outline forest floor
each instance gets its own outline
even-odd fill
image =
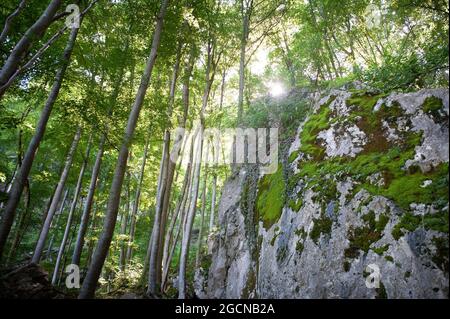
[[[66,293],[60,291],[51,285],[51,283],[48,278],[48,273],[40,266],[32,263],[18,264],[13,268],[3,270],[0,274],[0,298],[11,299],[59,299],[74,298]]]

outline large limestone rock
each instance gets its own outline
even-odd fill
[[[314,99],[313,112],[299,127],[294,140],[286,149],[278,175],[260,177],[256,169],[243,168],[229,179],[224,188],[219,210],[219,231],[211,240],[211,262],[203,297],[219,298],[448,298],[448,125],[449,107],[447,90],[434,89],[404,94],[379,95],[335,90],[326,96]]]

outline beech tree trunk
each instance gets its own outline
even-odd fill
[[[51,256],[51,252],[53,245],[55,234],[58,230],[59,221],[63,212],[67,198],[69,190],[67,189],[65,192],[63,199],[61,203],[59,211],[56,214],[57,217],[55,221],[51,223],[51,228],[54,228],[55,231],[53,233],[50,239],[50,241],[47,249],[47,253],[45,258],[50,261]]]
[[[60,66],[56,74],[53,85],[42,112],[34,134],[28,146],[28,148],[24,156],[23,161],[17,176],[14,181],[2,218],[2,222],[0,226],[0,261],[2,256],[6,241],[10,232],[20,198],[25,184],[30,172],[35,155],[44,134],[50,115],[59,93],[65,73],[69,64],[74,45],[78,34],[78,29],[73,27],[64,51]],[[51,2],[59,5],[60,1],[54,1]]]
[[[143,272],[140,281],[143,286],[147,278],[147,282],[148,282],[148,278],[147,273],[148,275],[148,269],[149,261],[151,253],[152,243],[154,235],[153,233],[153,229],[151,230],[149,238],[146,252],[146,256],[144,260]]]
[[[161,287],[161,291],[165,292],[167,284],[167,279],[171,261],[173,256],[174,250],[178,240],[180,232],[183,226],[183,222],[185,217],[186,205],[189,198],[192,183],[191,182],[193,159],[194,149],[194,145],[193,141],[195,140],[196,132],[192,139],[188,165],[185,173],[182,190],[178,201],[177,206],[168,231],[166,235],[166,239],[164,244],[163,263],[162,280]],[[177,232],[172,240],[174,228],[176,224],[178,217],[181,212],[181,216]]]
[[[81,166],[73,198],[68,217],[65,230],[61,244],[59,250],[56,262],[52,280],[52,284],[56,284],[57,276],[59,269],[60,265],[62,256],[64,251],[69,234],[72,223],[73,216],[78,202],[79,195],[81,191],[84,174],[88,161],[90,153],[91,145],[91,139],[90,137],[86,151],[85,157]]]
[[[22,213],[20,215],[18,223],[17,221],[16,230],[12,242],[7,259],[8,264],[15,256],[16,251],[25,232],[27,224],[31,214],[30,207],[30,193],[29,186],[27,180],[27,185],[25,188],[25,207]]]
[[[206,159],[205,170],[204,179],[202,189],[202,202],[201,215],[201,219],[198,237],[197,244],[196,259],[195,264],[195,268],[199,268],[201,255],[201,246],[203,234],[204,222],[205,217],[206,201],[207,180],[208,176],[208,161],[209,147],[209,143],[207,143],[206,151],[205,156],[206,154]]]
[[[116,167],[114,174],[109,197],[102,234],[101,234],[90,266],[80,291],[79,298],[84,299],[94,297],[97,284],[112,238],[117,217],[121,190],[128,157],[128,149],[134,133],[139,115],[155,63],[157,56],[157,51],[160,43],[164,17],[170,0],[162,0],[160,11],[158,15],[153,38],[151,51],[141,81],[128,121],[127,126],[120,150]]]
[[[246,56],[247,44],[249,35],[250,23],[250,19],[249,17],[251,13],[252,8],[248,7],[244,4],[244,0],[241,0],[242,29],[240,48],[240,55],[239,78],[238,103],[238,124],[240,124],[242,120],[243,112],[244,99],[245,81],[245,74]]]
[[[202,99],[202,106],[200,112],[200,122],[198,130],[198,143],[195,157],[196,159],[193,164],[193,175],[191,198],[189,209],[186,216],[186,221],[183,230],[183,234],[181,248],[178,283],[179,299],[186,299],[186,269],[190,243],[192,227],[194,221],[197,204],[202,157],[203,145],[204,127],[205,123],[204,116],[207,105],[208,105],[209,97],[216,68],[215,63],[213,66],[214,58],[214,40],[211,34],[210,35],[207,51],[207,57],[205,77],[205,87]]]
[[[93,235],[95,234],[97,222],[98,219],[96,215],[97,211],[97,205],[94,205],[93,215],[92,219],[92,223],[89,230],[89,236],[92,238]],[[87,252],[86,268],[89,267],[92,258],[93,252],[94,242],[91,238],[91,240],[89,240]]]
[[[170,85],[169,101],[168,105],[167,114],[169,121],[168,125],[165,130],[163,152],[162,160],[161,183],[157,197],[155,216],[154,222],[155,236],[153,239],[149,265],[149,273],[148,294],[155,294],[161,283],[162,243],[163,245],[165,227],[166,223],[168,202],[174,175],[175,166],[171,160],[169,151],[171,138],[170,132],[171,126],[170,119],[172,115],[173,107],[181,57],[183,43],[180,40],[178,44],[176,59],[173,69],[172,78]],[[164,211],[164,204],[166,208]]]
[[[75,135],[71,146],[68,153],[65,163],[65,165],[52,200],[52,203],[48,212],[43,226],[40,233],[36,246],[32,259],[32,263],[39,263],[47,237],[53,217],[55,213],[66,181],[71,167],[74,155],[80,139],[81,133],[81,127],[78,127],[77,131]]]
[[[106,136],[103,134],[100,141],[96,157],[95,163],[92,169],[91,178],[88,192],[85,204],[82,215],[75,246],[74,251],[72,257],[72,264],[79,265],[83,247],[84,243],[85,236],[88,226],[95,193],[98,178],[100,171],[101,164],[104,151],[104,147]]]
[[[188,255],[191,236],[191,232],[197,206],[197,201],[199,186],[199,182],[201,163],[202,152],[203,142],[203,121],[199,131],[198,141],[195,159],[193,165],[193,178],[191,194],[189,206],[186,217],[186,222],[183,229],[183,233],[180,257],[180,261],[178,281],[179,299],[186,299],[186,285],[185,278]]]
[[[158,280],[158,275],[157,258],[160,240],[160,233],[162,204],[163,197],[166,190],[167,183],[166,183],[168,171],[169,154],[170,134],[167,130],[165,134],[163,149],[163,155],[161,161],[161,167],[162,167],[160,180],[161,184],[157,193],[157,202],[155,208],[155,214],[153,230],[152,231],[153,235],[153,239],[151,243],[150,257],[149,262],[149,273],[147,294],[151,295],[155,294],[157,290]]]
[[[130,173],[131,172],[127,171],[126,183],[125,202],[121,218],[121,225],[120,234],[126,237],[127,231],[128,219],[130,211]],[[121,238],[120,242],[119,265],[121,271],[124,271],[126,266],[126,253],[125,240]]]
[[[132,249],[133,251],[132,245],[134,241],[136,218],[139,207],[140,198],[141,194],[141,190],[145,169],[148,154],[149,146],[149,138],[147,138],[145,145],[144,153],[138,183],[135,196],[134,201],[133,207],[131,215],[129,238],[128,247],[126,257],[128,263],[132,257]]]
[[[213,177],[212,195],[211,206],[210,216],[209,225],[209,233],[211,233],[214,227],[215,221],[215,215],[216,197],[217,179],[217,174],[214,174]]]

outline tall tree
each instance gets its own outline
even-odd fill
[[[51,205],[46,217],[45,221],[40,233],[33,256],[31,260],[34,263],[39,263],[43,252],[44,247],[51,224],[67,179],[72,163],[81,135],[81,127],[78,127],[72,142],[72,144],[67,155],[64,168],[57,186],[57,188],[53,197]]]
[[[69,212],[65,230],[60,246],[56,262],[52,279],[52,284],[56,283],[58,273],[61,261],[69,234],[72,223],[73,218],[78,201],[82,186],[83,179],[85,171],[87,166],[91,148],[91,137],[90,137],[83,162],[80,170],[71,205]]]
[[[135,101],[129,116],[126,129],[120,150],[110,192],[102,234],[101,234],[89,269],[80,291],[79,298],[92,298],[95,293],[95,289],[112,239],[118,211],[121,190],[128,157],[129,148],[135,129],[139,115],[156,60],[158,48],[160,43],[163,25],[164,17],[168,8],[169,0],[162,0],[161,5],[156,24],[151,49],[136,97]]]
[[[161,281],[161,261],[158,256],[162,253],[162,242],[165,229],[165,215],[163,215],[163,206],[169,196],[174,174],[174,168],[173,161],[170,160],[170,152],[169,152],[171,137],[170,131],[171,127],[170,118],[171,118],[174,104],[176,86],[178,77],[183,45],[181,39],[178,44],[177,52],[172,74],[172,79],[170,85],[169,101],[168,105],[167,114],[169,122],[165,131],[164,136],[163,154],[161,162],[162,169],[160,179],[161,183],[158,187],[155,215],[154,224],[153,228],[156,235],[153,239],[149,264],[149,284],[147,294],[155,294]]]

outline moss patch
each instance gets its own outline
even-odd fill
[[[324,215],[323,211],[319,219],[315,219],[313,227],[309,235],[312,240],[317,244],[321,234],[327,234],[331,233],[332,227],[332,220]]]
[[[300,254],[302,253],[304,249],[304,245],[302,241],[298,241],[296,244],[296,252]]]
[[[335,99],[337,97],[331,97],[328,101],[322,105],[316,113],[310,115],[308,121],[304,125],[302,131],[300,135],[301,144],[300,151],[311,156],[316,160],[322,160],[325,154],[325,150],[317,141],[317,137],[320,131],[328,129],[330,126],[330,122],[329,120],[331,112],[330,105]]]
[[[439,111],[443,108],[443,104],[441,99],[433,96],[431,96],[426,98],[424,102],[422,107],[424,112],[430,115],[432,115],[435,119],[439,119],[442,117]]]
[[[266,229],[270,228],[273,224],[277,222],[282,213],[282,209],[285,203],[285,183],[283,177],[283,171],[281,165],[279,165],[277,172],[273,174],[267,175],[260,179],[258,188],[258,192],[256,202],[256,207],[259,219],[263,221],[263,224]]]
[[[311,156],[309,160],[300,161],[298,165],[300,172],[292,178],[292,185],[300,180],[306,181],[306,188],[316,188],[322,197],[323,193],[333,194],[333,188],[327,183],[334,178],[339,179],[349,175],[359,185],[353,189],[354,193],[364,189],[375,195],[382,195],[392,200],[404,210],[409,211],[411,203],[433,204],[437,208],[443,208],[448,202],[448,163],[441,164],[433,170],[427,173],[422,173],[416,166],[407,170],[404,168],[407,160],[413,158],[415,154],[415,148],[422,142],[422,132],[401,132],[399,142],[394,145],[389,144],[384,137],[382,122],[393,123],[404,111],[395,103],[389,107],[383,104],[377,112],[373,112],[373,107],[381,96],[364,95],[359,93],[346,102],[353,108],[349,118],[365,132],[369,139],[365,149],[354,158],[346,157],[337,157],[325,159],[321,156],[323,148],[317,145],[317,133],[327,127],[323,121],[323,116],[330,116],[329,108],[324,106],[305,123],[305,129],[300,137],[303,147],[302,151]],[[381,173],[385,184],[380,186],[373,185],[368,181],[368,177],[376,173]],[[426,187],[421,187],[425,180],[431,180],[432,184]],[[428,106],[427,109],[433,109],[437,107]],[[436,101],[429,105],[437,105]]]
[[[382,255],[388,250],[390,245],[388,244],[381,247],[373,248],[371,249],[377,254],[381,256]]]
[[[382,214],[379,217],[377,221],[374,213],[372,211],[362,217],[365,222],[365,225],[354,229],[350,227],[348,235],[350,243],[348,248],[344,252],[345,257],[350,258],[355,258],[359,256],[359,251],[362,250],[366,254],[369,250],[371,245],[376,242],[382,238],[382,233],[389,219],[386,215]]]
[[[301,199],[301,196],[298,196],[300,197],[296,200],[290,200],[288,205],[291,210],[295,212],[296,212],[300,211],[301,207],[302,207],[303,203]]]
[[[436,237],[435,236],[432,240],[435,246],[436,250],[435,254],[432,258],[432,260],[436,265],[439,268],[443,271],[448,274],[449,270],[449,246],[448,239]]]
[[[294,162],[298,157],[299,156],[299,152],[298,150],[293,152],[292,152],[288,159],[288,161],[290,164]]]
[[[345,272],[348,272],[349,271],[351,267],[351,263],[350,262],[346,260],[345,262],[344,260],[343,267]]]
[[[445,233],[449,233],[449,215],[448,211],[442,211],[437,213],[431,214],[427,214],[423,216],[415,215],[409,212],[407,212],[403,215],[398,223],[394,227],[392,231],[392,236],[397,240],[404,235],[404,230],[412,232],[422,225],[426,230],[433,230]]]

